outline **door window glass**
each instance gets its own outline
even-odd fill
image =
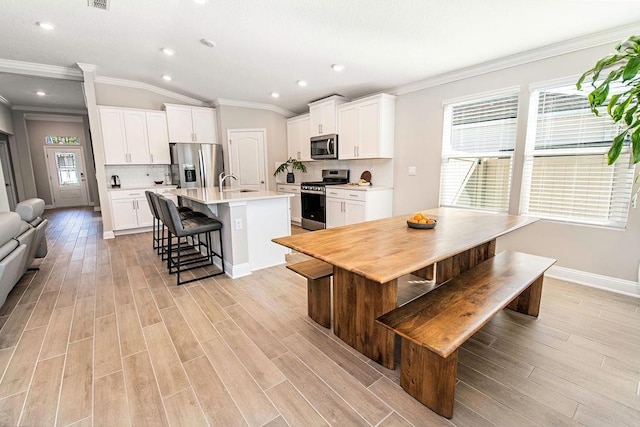
[[[73,186],[78,185],[78,181],[77,161],[75,153],[55,153],[58,172],[58,179],[61,186]]]

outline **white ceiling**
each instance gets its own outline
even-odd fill
[[[68,80],[56,79],[52,79],[8,73],[0,73],[0,94],[11,103],[12,106],[19,108],[23,106],[43,108],[44,109],[50,108],[76,110],[86,110],[81,84],[81,82]],[[39,96],[34,92],[43,90],[48,95],[44,96]]]
[[[206,101],[218,98],[273,104],[295,112],[305,111],[307,102],[336,93],[352,98],[407,84],[454,70],[588,34],[640,22],[640,1],[586,0],[213,0],[200,6],[192,0],[111,0],[110,11],[88,8],[86,0],[2,0],[0,19],[0,58],[69,67],[79,62],[97,65],[97,75],[143,82]],[[0,94],[14,104],[28,102],[5,85],[5,77],[0,75]],[[47,21],[57,25],[54,31],[45,31],[36,25],[36,21]],[[204,37],[217,43],[216,48],[207,48],[198,42]],[[338,74],[329,68],[332,63],[345,64],[345,71]],[[167,57],[159,51],[163,46],[176,50],[175,56]],[[304,89],[295,84],[298,79],[308,80],[308,86]],[[174,81],[164,82],[161,74],[170,74]],[[273,90],[282,96],[277,100],[268,96]]]

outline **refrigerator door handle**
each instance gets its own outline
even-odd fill
[[[202,187],[206,187],[207,186],[206,182],[207,180],[206,173],[204,165],[204,160],[202,152],[202,150],[198,150],[199,164],[200,171],[201,177],[201,181]]]

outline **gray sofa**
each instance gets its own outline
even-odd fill
[[[10,291],[30,267],[34,259],[46,256],[47,250],[45,232],[48,220],[41,218],[44,211],[44,201],[40,199],[30,199],[20,203],[16,207],[16,212],[0,212],[0,306],[4,303]]]

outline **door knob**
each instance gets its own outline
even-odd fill
[[[263,180],[259,183],[264,184],[265,182]]]

